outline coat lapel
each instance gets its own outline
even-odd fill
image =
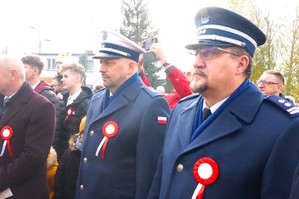
[[[178,125],[178,132],[181,145],[182,149],[186,148],[190,143],[192,132],[193,125],[195,112],[196,111],[196,107],[198,103],[198,100],[195,100],[185,107],[187,108],[181,112],[182,113],[178,115],[177,122],[178,120],[180,124],[185,124],[183,125]],[[194,118],[190,118],[191,115]],[[199,99],[198,97],[197,99]]]
[[[102,92],[97,95],[94,99],[92,104],[93,106],[92,108],[94,117],[91,119],[91,123],[92,123],[102,118],[112,114],[128,104],[129,102],[134,100],[137,96],[140,90],[143,85],[143,83],[138,79],[138,80],[133,82],[119,94],[120,95],[116,98],[102,111],[102,105],[105,93],[106,92]]]
[[[9,108],[5,114],[5,116],[1,118],[0,125],[1,128],[5,125],[16,115],[22,111],[19,110],[21,110],[25,103],[27,103],[31,97],[31,95],[34,91],[30,88],[32,87],[26,86],[28,87],[24,89],[31,90],[31,93],[28,92],[30,91],[24,91],[20,93],[21,94],[16,97],[18,98],[13,99],[13,100],[10,105],[11,106],[13,106],[13,108]],[[28,93],[30,94],[27,94]]]
[[[209,125],[190,143],[190,134],[187,139],[180,136],[181,143],[185,145],[189,140],[189,144],[184,151],[184,153],[193,149],[198,148],[215,141],[231,134],[237,133],[239,129],[243,126],[242,122],[245,123],[250,123],[255,117],[264,98],[263,94],[256,88],[257,87],[253,85],[235,100],[226,108],[222,111],[214,121]],[[188,114],[190,121],[190,114],[188,113],[185,117],[184,121],[187,122]],[[194,110],[191,115],[194,115],[195,108],[193,104],[192,106]],[[256,99],[254,100],[247,100],[249,99]],[[182,111],[182,116],[184,113]],[[185,110],[188,111],[188,109]]]
[[[187,150],[192,150],[192,149],[200,147],[219,139],[230,134],[236,133],[238,129],[240,129],[242,126],[238,120],[230,113],[228,111],[224,111],[212,122],[212,126],[211,124],[204,129],[190,144],[190,145]]]

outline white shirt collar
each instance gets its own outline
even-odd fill
[[[228,95],[228,97],[224,99],[210,107],[207,106],[205,102],[205,100],[204,100],[202,109],[203,108],[204,109],[205,108],[209,108],[211,112],[212,113],[213,113],[226,101],[229,97]]]
[[[74,100],[79,96],[82,91],[82,88],[79,89],[79,90],[72,95],[70,95],[73,100]]]
[[[34,90],[40,82],[39,80],[35,85],[32,86],[33,91]]]

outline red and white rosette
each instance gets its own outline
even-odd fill
[[[0,156],[4,156],[3,155],[5,151],[6,147],[7,144],[7,148],[10,156],[14,156],[13,155],[10,143],[10,139],[13,135],[13,129],[9,126],[5,126],[1,129],[1,133],[0,136],[2,140],[4,140]]]
[[[193,171],[194,178],[195,178],[198,183],[198,184],[193,194],[192,199],[201,199],[202,197],[206,186],[211,184],[217,179],[219,171],[217,163],[212,159],[208,157],[204,157],[197,160],[197,161],[194,166]]]
[[[109,139],[115,137],[117,135],[119,128],[117,123],[113,121],[107,121],[102,128],[102,132],[104,136],[104,137],[100,143],[96,151],[96,154],[94,155],[98,156],[101,149],[102,147],[101,158],[104,159],[105,151],[107,144]]]
[[[70,106],[67,110],[67,114],[63,124],[65,125],[65,124],[70,117],[75,114],[75,112],[73,108],[71,107]]]

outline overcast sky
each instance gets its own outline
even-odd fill
[[[2,0],[0,5],[1,32],[0,30],[0,52],[7,46],[10,53],[16,53],[21,54],[31,52],[38,52],[39,46],[39,35],[41,36],[42,44],[41,52],[47,52],[54,49],[57,52],[68,51],[72,53],[82,53],[86,50],[97,50],[99,45],[98,34],[100,30],[107,29],[114,29],[118,28],[121,22],[121,0],[27,0]],[[185,58],[187,56],[184,47],[195,34],[194,21],[194,17],[196,13],[201,7],[209,5],[225,7],[223,1],[219,0],[158,0],[148,0],[150,16],[156,26],[160,29],[160,33],[159,37],[171,61],[183,65],[192,65],[193,59]],[[260,0],[264,5],[274,10],[274,15],[290,14],[287,12],[282,12],[282,10],[291,10],[296,4],[299,5],[299,0]]]

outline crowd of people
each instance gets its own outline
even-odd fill
[[[194,52],[195,58],[192,70],[183,71],[168,60],[160,42],[153,43],[149,50],[163,67],[173,89],[169,94],[161,87],[154,89],[148,80],[144,68],[144,53],[143,42],[139,45],[115,31],[102,31],[105,36],[98,53],[92,57],[100,62],[100,72],[103,83],[93,90],[84,85],[85,73],[84,66],[78,63],[69,63],[57,58],[57,75],[49,82],[41,80],[40,76],[44,66],[40,56],[31,54],[19,58],[8,54],[0,56],[0,106],[1,110],[0,125],[0,198],[31,199],[178,199],[186,198],[222,199],[299,199],[299,132],[299,108],[293,97],[282,95],[285,79],[279,71],[269,70],[263,72],[257,82],[250,81],[252,62],[256,49],[266,42],[266,36],[258,27],[246,18],[230,10],[218,7],[206,7],[199,10],[195,17],[197,32],[196,42],[187,45],[186,48]]]

